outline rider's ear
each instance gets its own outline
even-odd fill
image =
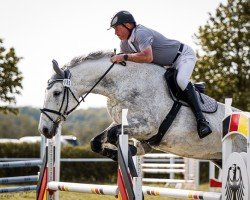
[[[64,71],[61,69],[60,68],[57,61],[56,60],[52,60],[53,66],[54,71],[59,75],[63,77],[64,77]]]

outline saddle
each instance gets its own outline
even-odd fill
[[[154,146],[159,145],[163,137],[170,127],[181,107],[182,106],[189,106],[187,99],[185,95],[178,85],[176,79],[177,73],[178,71],[174,68],[168,68],[164,75],[165,78],[167,83],[170,95],[174,102],[174,103],[171,109],[161,124],[158,130],[158,133],[145,141],[149,144]],[[205,84],[203,83],[196,83],[192,85],[195,87],[195,88],[198,99],[202,112],[209,113],[213,113],[217,111],[218,105],[217,101],[210,97],[204,94],[205,90]]]
[[[178,85],[176,80],[177,74],[178,71],[175,68],[171,67],[172,68],[168,68],[164,75],[165,78],[168,86],[169,92],[170,95],[173,100],[173,101],[178,102],[185,106],[189,107],[186,96]],[[217,111],[218,105],[217,101],[214,99],[210,97],[205,94],[205,83],[203,82],[197,82],[199,83],[194,83],[193,86],[195,87],[197,98],[198,96],[198,101],[200,105],[202,112],[207,113],[213,113]]]

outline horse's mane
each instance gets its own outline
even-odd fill
[[[92,52],[87,55],[78,56],[74,58],[68,63],[63,66],[63,69],[70,69],[78,65],[87,60],[95,60],[108,56],[110,57],[115,54],[114,53],[110,51],[94,51],[96,52]]]

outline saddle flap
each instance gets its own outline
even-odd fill
[[[167,68],[166,72],[165,72],[164,76],[166,80],[171,98],[175,101],[182,103],[182,105],[187,106],[189,107],[187,99],[185,95],[181,89],[178,85],[176,80],[177,72],[178,72],[175,68],[171,67],[172,68]],[[217,111],[217,107],[218,107],[217,101],[210,97],[205,94],[204,95],[205,89],[205,83],[203,82],[199,82],[193,84],[196,90],[196,94],[198,98],[198,101],[202,111],[206,113],[213,113]]]

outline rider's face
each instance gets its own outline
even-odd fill
[[[128,39],[129,33],[129,31],[122,25],[116,25],[118,26],[114,27],[115,31],[115,33],[119,38],[120,40],[124,40]]]

